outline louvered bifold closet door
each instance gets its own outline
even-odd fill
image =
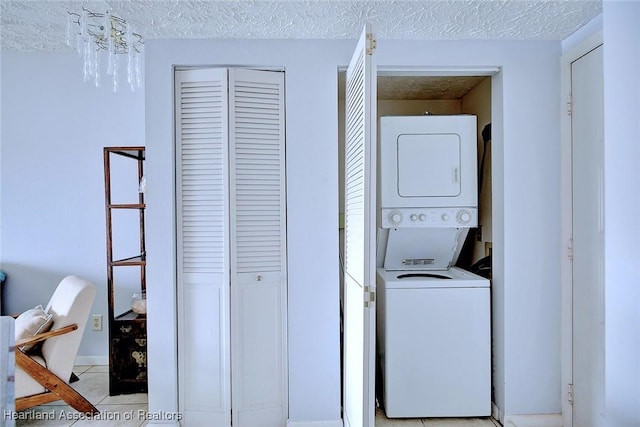
[[[232,316],[231,324],[233,425],[243,427],[283,427],[287,418],[286,289],[285,206],[284,105],[284,72],[231,69],[229,82],[230,128],[230,201],[232,209],[231,222],[231,280]]]
[[[376,278],[375,272],[376,152],[376,70],[374,57],[375,43],[370,26],[366,25],[351,59],[346,78],[345,135],[345,229],[344,315],[343,384],[343,419],[346,427],[372,427],[374,423],[375,381],[375,319],[376,311],[375,300]]]
[[[229,426],[231,422],[229,333],[230,305],[229,275],[228,194],[228,78],[226,69],[176,70],[176,174],[177,226],[179,405],[184,418],[182,426]]]

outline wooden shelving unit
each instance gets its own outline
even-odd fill
[[[130,290],[131,282],[127,283],[129,290],[122,290],[115,273],[119,268],[139,269],[139,274],[134,274],[135,280],[139,279],[139,283],[135,284],[137,293],[144,295],[146,291],[145,211],[144,192],[139,190],[140,184],[144,176],[145,147],[139,146],[133,147],[104,147],[105,202],[107,259],[108,310],[109,344],[109,394],[114,395],[147,392],[147,354],[146,313],[136,313],[131,309],[118,311],[116,301],[130,300],[133,294]],[[137,244],[129,242],[128,247],[135,247],[136,252],[127,257],[114,259],[114,247],[118,242],[114,242],[114,230],[118,225],[114,223],[114,214],[119,211],[133,211],[137,219],[139,235]],[[112,164],[114,156],[132,161],[131,168],[137,169],[137,181],[130,184],[134,190],[130,194],[137,193],[137,200],[112,203],[113,194],[112,185],[114,180]]]

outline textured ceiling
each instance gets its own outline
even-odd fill
[[[4,50],[32,51],[36,50],[53,51],[70,49],[65,44],[65,36],[67,11],[79,12],[83,6],[95,12],[109,11],[130,21],[136,30],[147,39],[185,38],[302,39],[357,39],[364,22],[373,23],[378,39],[431,39],[436,40],[487,39],[542,40],[562,40],[601,12],[601,1],[575,0],[323,0],[211,0],[207,1],[185,0],[74,1],[36,0],[0,0],[0,47]]]
[[[487,76],[466,76],[462,77],[446,76],[385,76],[377,75],[377,99],[396,99],[403,100],[414,99],[425,100],[448,99],[460,99],[476,86],[484,80]]]

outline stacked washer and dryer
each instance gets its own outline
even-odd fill
[[[411,418],[487,416],[491,414],[491,376],[490,281],[455,266],[469,229],[478,225],[477,178],[476,117],[469,115],[443,116],[392,116],[379,118],[379,189],[377,294],[378,298],[378,350],[382,377],[384,409],[388,418]]]

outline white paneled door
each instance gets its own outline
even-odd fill
[[[349,427],[374,427],[375,375],[375,291],[376,287],[375,254],[376,172],[376,72],[374,59],[375,43],[370,27],[367,25],[359,41],[347,71],[346,91],[345,204],[345,232],[344,315],[344,385],[343,396],[344,424]]]
[[[571,86],[572,108],[571,120],[572,138],[572,191],[573,287],[572,310],[573,338],[572,346],[573,362],[573,427],[593,427],[602,425],[603,421],[605,400],[604,391],[605,358],[604,349],[605,338],[604,315],[604,186],[603,178],[604,154],[603,69],[603,47],[601,46],[571,63]]]
[[[286,245],[284,127],[284,73],[243,69],[212,68],[176,71],[176,169],[178,294],[179,366],[179,403],[184,426],[284,426],[287,418],[286,287]]]

